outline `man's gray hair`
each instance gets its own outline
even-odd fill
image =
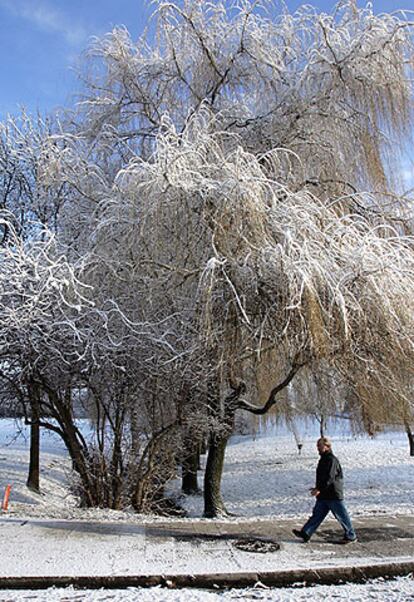
[[[320,439],[318,439],[318,442],[320,442],[326,447],[330,449],[332,448],[332,444],[331,440],[327,437],[323,436],[325,437],[320,437]]]

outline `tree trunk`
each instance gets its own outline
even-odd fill
[[[320,436],[321,438],[325,436],[326,426],[326,419],[324,415],[321,415],[320,420]]]
[[[99,497],[94,480],[94,476],[91,472],[91,467],[88,456],[88,450],[81,434],[75,425],[74,422],[70,405],[67,400],[62,399],[55,390],[49,387],[46,389],[51,404],[55,411],[55,417],[58,421],[63,434],[63,439],[70,456],[74,470],[78,473],[82,485],[81,506],[94,507],[99,505]]]
[[[39,385],[35,383],[30,383],[28,389],[30,400],[31,413],[30,430],[30,456],[28,477],[26,483],[27,487],[36,492],[40,493],[40,427],[39,423],[40,417],[40,392]]]
[[[405,427],[408,438],[409,444],[410,456],[414,456],[414,436],[410,426],[408,422],[405,422]]]
[[[111,488],[112,486],[110,505],[111,509],[120,510],[121,505],[123,473],[122,450],[122,441],[121,428],[116,433],[114,438],[112,459],[111,466]]]
[[[204,483],[204,516],[208,518],[212,518],[227,514],[221,495],[221,482],[224,463],[224,457],[229,435],[225,435],[220,437],[213,435],[210,442],[208,452]]]
[[[209,404],[215,413],[217,418],[220,418],[221,428],[219,432],[211,433],[208,444],[208,452],[204,482],[204,516],[208,518],[212,518],[228,514],[223,502],[221,494],[221,483],[224,464],[224,460],[227,443],[234,429],[235,415],[236,407],[235,403],[241,394],[245,391],[245,384],[241,382],[237,388],[232,388],[232,392],[220,403],[219,390],[212,386],[209,392]]]
[[[184,452],[185,456],[182,462],[182,492],[188,495],[195,495],[201,493],[198,483],[197,474],[199,462],[199,454],[198,450],[199,446],[198,442],[190,441],[184,447]]]
[[[94,507],[99,505],[99,493],[93,483],[93,475],[90,474],[90,466],[86,459],[87,450],[84,450],[78,440],[76,433],[76,429],[72,423],[68,421],[63,421],[65,436],[65,443],[73,463],[74,469],[78,474],[82,484],[83,494],[81,497],[81,506]]]

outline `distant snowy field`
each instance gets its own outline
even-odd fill
[[[234,437],[227,450],[223,483],[223,495],[229,510],[237,516],[232,521],[249,517],[259,520],[275,516],[286,517],[306,517],[314,504],[307,491],[313,484],[316,464],[318,459],[315,444],[318,434],[315,424],[301,424],[299,428],[303,443],[302,454],[298,454],[293,436],[281,427],[275,427],[257,437],[247,436]],[[365,436],[356,437],[344,430],[341,424],[330,429],[336,455],[340,458],[344,470],[346,501],[352,515],[393,514],[414,514],[414,458],[409,457],[408,442],[405,433],[389,432],[372,439]],[[142,517],[127,511],[85,510],[77,508],[76,501],[70,492],[71,464],[59,439],[48,433],[43,433],[41,448],[41,495],[32,493],[25,487],[29,454],[28,432],[23,427],[21,435],[16,438],[17,427],[13,420],[0,420],[0,495],[7,484],[11,484],[10,514],[14,516],[140,522],[159,519],[155,517]],[[0,591],[0,602],[21,602],[25,600],[50,601],[75,601],[95,602],[104,600],[154,602],[225,602],[242,599],[270,601],[339,600],[363,601],[367,600],[394,601],[414,600],[414,583],[412,578],[402,578],[388,582],[377,580],[365,585],[323,586],[308,588],[231,590],[226,592],[210,592],[195,590],[140,589],[83,591],[50,589],[43,592],[24,592]],[[202,519],[202,497],[188,497],[181,499],[193,520]],[[170,494],[179,495],[180,482],[178,478],[170,487]]]

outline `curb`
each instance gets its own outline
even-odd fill
[[[299,569],[283,571],[275,571],[259,573],[250,572],[242,573],[229,573],[185,575],[79,576],[48,576],[0,577],[0,589],[46,589],[50,587],[64,587],[71,586],[78,588],[97,589],[101,588],[114,589],[121,589],[129,587],[145,587],[162,586],[170,588],[190,588],[211,589],[252,587],[259,582],[266,586],[283,587],[295,585],[304,586],[315,584],[326,585],[333,585],[348,582],[361,582],[379,577],[390,578],[407,575],[414,572],[414,560],[403,562],[390,562],[356,566],[332,567],[321,567],[317,569]]]

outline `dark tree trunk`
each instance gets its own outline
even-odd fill
[[[76,428],[71,420],[68,420],[66,415],[66,420],[62,420],[63,428],[65,435],[65,442],[73,464],[74,469],[78,474],[81,480],[83,489],[83,495],[81,501],[82,506],[93,507],[99,505],[99,495],[93,483],[93,477],[90,473],[90,466],[87,460],[87,450],[82,448],[76,433]]]
[[[215,433],[211,433],[208,444],[208,451],[204,482],[204,516],[208,518],[212,518],[228,514],[223,502],[221,494],[221,483],[223,471],[225,453],[228,441],[234,429],[235,414],[237,407],[235,404],[241,394],[245,391],[245,387],[244,383],[240,383],[238,387],[233,389],[231,393],[225,398],[221,405],[219,401],[219,393],[213,386],[210,391],[210,407],[215,409],[216,416],[221,418],[221,423],[222,427],[220,431]]]
[[[188,495],[195,495],[200,493],[201,491],[198,485],[197,473],[199,462],[199,454],[198,450],[199,446],[197,441],[193,441],[185,445],[185,456],[182,462],[182,492]]]
[[[209,445],[207,461],[204,482],[204,516],[208,518],[212,518],[227,514],[221,495],[221,482],[223,470],[225,453],[229,435],[220,437],[213,435]]]
[[[321,415],[320,420],[320,436],[321,438],[325,436],[326,428],[326,419],[324,415]]]
[[[31,413],[30,428],[30,456],[28,478],[26,484],[30,489],[36,492],[40,492],[40,427],[39,423],[40,419],[40,389],[38,383],[30,383],[28,389],[30,400]]]
[[[414,436],[410,426],[408,422],[405,422],[405,427],[408,438],[409,444],[410,456],[414,456]]]
[[[121,506],[122,488],[123,463],[122,460],[122,429],[119,425],[115,436],[113,446],[113,451],[111,467],[112,481],[112,488],[110,506],[112,509],[119,510]]]
[[[54,390],[43,383],[43,386],[47,392],[51,406],[54,410],[54,416],[57,420],[60,426],[62,432],[62,436],[71,459],[73,468],[79,475],[82,485],[81,506],[94,507],[99,505],[99,497],[94,480],[94,476],[91,472],[91,466],[87,446],[80,432],[75,425],[73,418],[70,401],[69,397],[63,398]]]
[[[228,514],[224,506],[221,494],[221,484],[226,446],[234,428],[235,413],[237,409],[244,409],[256,415],[263,415],[275,404],[277,394],[288,385],[303,364],[299,362],[294,362],[291,369],[284,380],[272,389],[264,406],[258,407],[239,398],[247,390],[245,385],[242,381],[236,386],[231,385],[232,391],[224,400],[223,404],[218,403],[219,396],[218,391],[211,387],[209,398],[209,405],[218,418],[221,417],[222,429],[221,433],[212,433],[210,438],[204,483],[204,517],[212,518]]]

